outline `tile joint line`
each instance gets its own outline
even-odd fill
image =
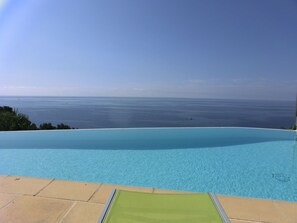
[[[93,196],[94,196],[97,191],[100,191],[98,190],[102,187],[103,183],[100,183],[98,187],[93,193],[87,201],[88,203],[90,201]]]
[[[1,206],[0,210],[5,208],[13,203],[19,196],[17,194],[12,200],[2,207]]]
[[[52,183],[55,179],[54,177],[50,182],[43,187],[35,194],[32,196],[36,196],[43,190]]]
[[[63,222],[66,217],[71,211],[77,203],[77,201],[73,202],[73,203],[63,216],[61,218],[58,222],[59,223]]]

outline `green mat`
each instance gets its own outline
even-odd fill
[[[229,219],[223,220],[226,216],[220,205],[217,207],[217,200],[207,193],[179,194],[164,194],[146,193],[117,190],[110,196],[110,202],[107,203],[99,222],[110,223],[168,223],[178,223],[176,222],[191,223],[203,222],[212,223],[220,223],[229,222]]]

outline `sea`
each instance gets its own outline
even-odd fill
[[[169,98],[151,98],[129,97],[28,97],[2,96],[0,99],[0,106],[10,106],[22,113],[28,115],[30,120],[38,125],[45,122],[50,122],[55,125],[59,123],[67,124],[74,128],[84,129],[97,128],[128,128],[151,127],[221,127],[225,126],[236,127],[284,128],[290,128],[295,122],[295,101],[257,100],[217,99]]]

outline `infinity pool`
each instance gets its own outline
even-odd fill
[[[297,201],[297,152],[296,131],[244,128],[146,128],[142,129],[115,129],[40,131],[0,132],[0,174],[5,174],[87,181],[132,185],[181,190],[198,191],[208,191],[221,194],[255,197],[293,201]]]

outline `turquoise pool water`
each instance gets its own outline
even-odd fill
[[[246,128],[149,128],[145,129],[127,129],[39,131],[15,132],[0,132],[0,174],[5,174],[41,177],[50,177],[63,179],[100,182],[194,191],[208,191],[221,194],[255,197],[293,201],[297,201],[297,144],[295,131]]]

